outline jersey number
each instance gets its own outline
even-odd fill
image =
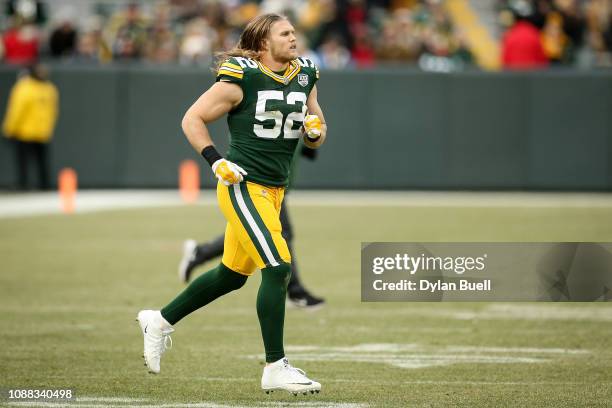
[[[281,134],[281,127],[283,128],[284,138],[289,139],[299,138],[301,133],[300,129],[292,129],[296,122],[303,122],[305,113],[307,108],[306,103],[307,98],[305,93],[301,92],[292,92],[288,94],[286,99],[287,103],[294,105],[298,102],[302,103],[301,110],[289,113],[285,118],[280,111],[266,111],[266,102],[269,100],[284,100],[284,96],[282,91],[269,91],[259,91],[256,106],[255,118],[259,121],[266,121],[273,120],[275,125],[271,128],[265,128],[260,124],[255,124],[253,130],[258,137],[271,139],[278,138]]]

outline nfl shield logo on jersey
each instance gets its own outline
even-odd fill
[[[308,75],[306,74],[298,74],[298,83],[302,86],[304,87],[308,85]]]

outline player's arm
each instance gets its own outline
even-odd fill
[[[242,101],[243,95],[242,89],[238,85],[221,81],[216,83],[202,95],[198,99],[186,112],[182,121],[182,129],[193,148],[205,158],[211,166],[216,177],[226,185],[234,184],[243,180],[242,175],[246,175],[245,171],[237,165],[226,160],[217,152],[215,148],[206,125],[218,119],[230,111]]]
[[[213,143],[206,125],[220,118],[231,110],[241,102],[243,95],[242,90],[238,85],[227,82],[216,82],[213,86],[204,93],[198,99],[186,112],[182,121],[182,129],[190,143],[197,152],[201,153],[204,148],[213,145]]]
[[[317,149],[323,144],[326,138],[327,127],[323,112],[318,102],[317,95],[317,89],[316,84],[311,91],[307,100],[308,115],[305,119],[304,126],[305,134],[303,139],[306,146],[312,149]],[[311,116],[315,116],[318,118],[311,118]]]

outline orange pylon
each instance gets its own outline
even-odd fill
[[[58,175],[58,190],[60,198],[62,211],[67,214],[75,213],[75,201],[78,184],[77,173],[71,168],[63,168]]]
[[[200,188],[200,175],[199,168],[195,161],[191,160],[185,160],[180,164],[179,173],[179,187],[181,198],[187,203],[195,203],[198,199]]]

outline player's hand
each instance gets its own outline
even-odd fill
[[[215,175],[223,184],[227,186],[239,183],[243,180],[243,176],[248,174],[246,171],[236,164],[225,159],[219,159],[212,165],[212,169]]]
[[[321,136],[321,126],[322,126],[320,118],[316,115],[306,115],[303,124],[305,133],[310,142],[316,142]]]

